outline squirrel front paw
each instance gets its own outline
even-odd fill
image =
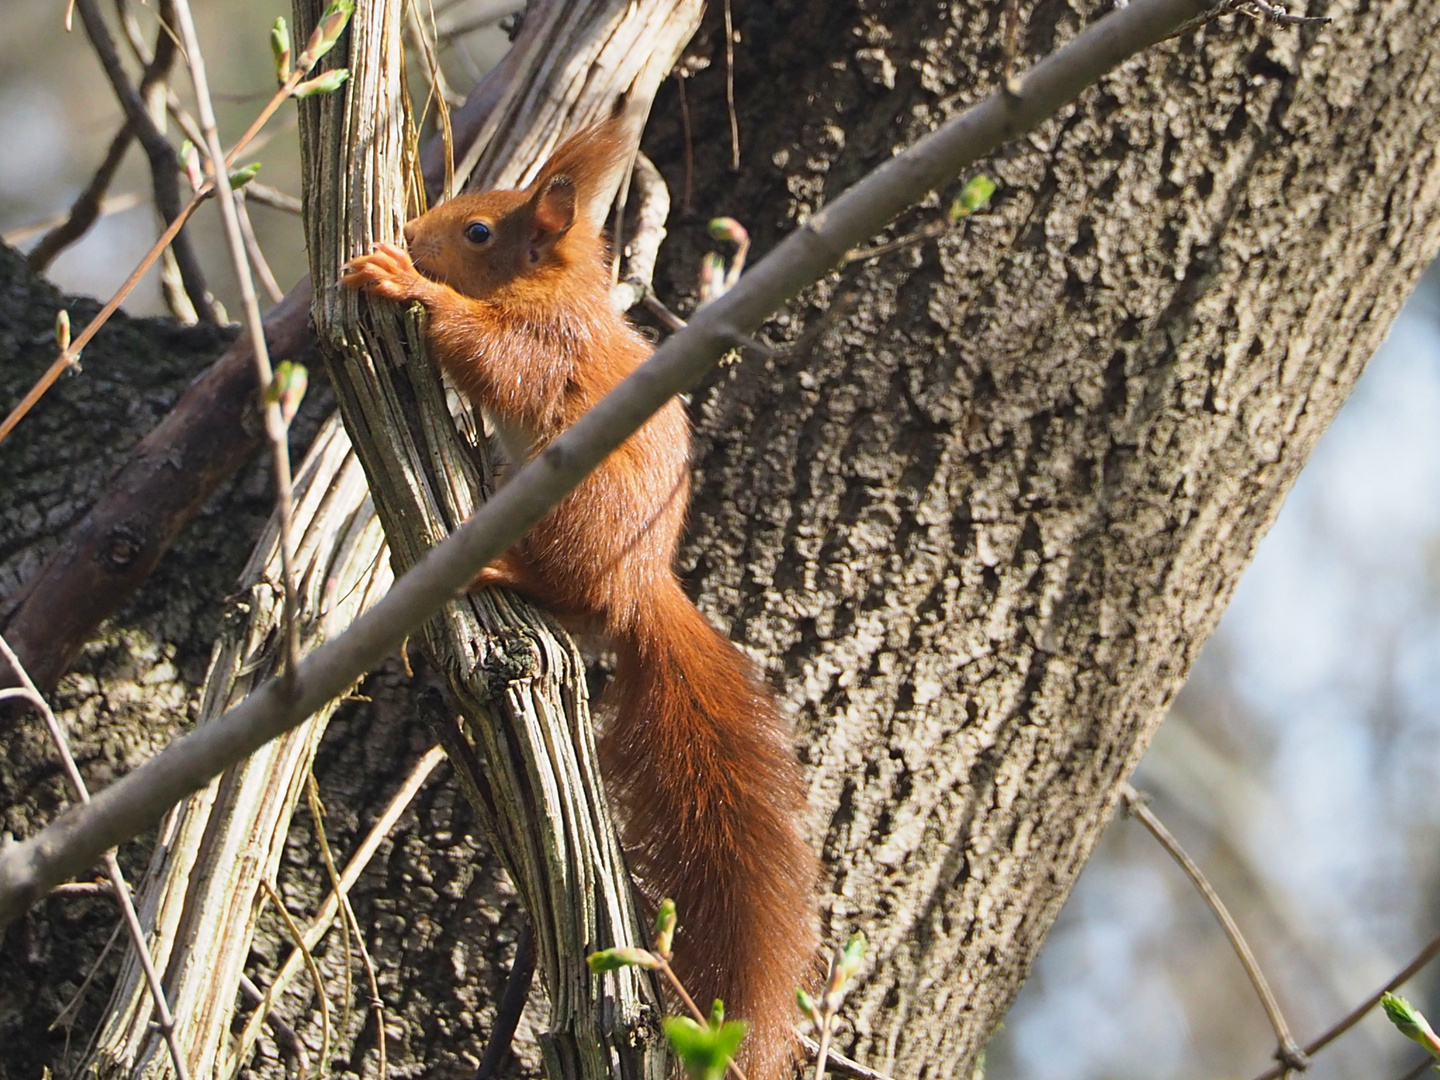
[[[354,258],[345,264],[340,282],[351,289],[367,291],[387,299],[398,301],[424,301],[434,284],[415,268],[408,253],[390,244],[377,243],[371,253]]]

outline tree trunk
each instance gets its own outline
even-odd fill
[[[1013,997],[1134,766],[1298,471],[1440,242],[1440,72],[1430,61],[1440,3],[1332,5],[1330,26],[1279,30],[1232,18],[1154,49],[983,168],[1000,184],[993,208],[937,240],[846,266],[772,323],[775,362],[748,359],[716,376],[692,404],[701,435],[687,569],[704,605],[761,658],[800,719],[817,838],[831,872],[823,902],[830,940],[862,927],[872,940],[869,965],[847,1008],[842,1046],[892,1076],[963,1076]],[[737,4],[736,90],[743,167],[729,176],[722,37],[709,18],[709,68],[688,83],[699,216],[728,212],[750,227],[762,250],[869,167],[994,88],[1002,70],[999,4]],[[1023,53],[1041,56],[1073,34],[1081,19],[1064,4],[1042,2],[1029,13]],[[680,127],[662,99],[648,148],[678,191]],[[692,288],[695,234],[673,229],[662,296]],[[941,216],[928,207],[897,222],[897,235]]]
[[[864,927],[873,945],[843,1017],[840,1048],[895,1077],[964,1075],[1013,995],[1140,754],[1297,472],[1440,240],[1440,77],[1427,48],[1440,30],[1440,1],[1332,4],[1332,25],[1287,30],[1231,18],[1152,50],[984,168],[1000,185],[993,207],[941,237],[845,266],[766,329],[779,354],[726,367],[695,396],[698,486],[685,567],[703,605],[755,654],[798,717],[811,782],[812,833],[831,869],[821,897],[830,939]],[[996,86],[1002,71],[1002,6],[973,0],[737,3],[734,83],[742,168],[732,175],[721,8],[710,11],[682,106],[671,89],[653,111],[647,147],[680,203],[686,184],[683,117],[693,129],[692,207],[700,220],[724,212],[742,220],[762,250],[867,169]],[[1024,14],[1021,62],[1047,52],[1099,12],[1044,0]],[[693,292],[703,230],[675,219],[657,290],[668,303]],[[406,991],[443,1002],[453,970],[438,963]],[[940,217],[950,191],[896,224],[897,235]],[[435,1060],[434,1039],[414,1042],[417,1064]],[[32,915],[25,948],[47,933]]]

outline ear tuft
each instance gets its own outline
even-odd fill
[[[577,209],[577,194],[575,185],[569,177],[561,175],[549,177],[536,193],[533,202],[533,219],[537,232],[545,237],[557,238],[569,230],[575,220]]]
[[[530,190],[537,192],[537,207],[552,185],[564,182],[570,186],[571,220],[582,215],[597,230],[602,228],[618,187],[626,175],[638,143],[638,125],[628,112],[582,130],[562,144],[542,167]]]

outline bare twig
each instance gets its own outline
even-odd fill
[[[307,798],[315,826],[317,839],[334,894],[339,897],[343,928],[347,942],[352,932],[367,979],[371,1004],[371,1013],[376,1025],[380,1080],[384,1080],[387,1067],[387,1052],[383,1001],[379,993],[376,971],[345,886],[335,865],[323,824],[324,813],[313,771],[307,778]],[[349,950],[347,945],[347,964],[346,1021],[341,1030],[348,1029],[349,1002],[353,992],[350,985]]]
[[[26,256],[27,264],[37,273],[42,273],[58,254],[85,234],[100,216],[137,205],[140,199],[133,195],[107,198],[107,191],[134,138],[127,123],[113,137],[105,157],[87,186],[73,203],[69,211],[52,224],[41,225],[48,230]],[[34,226],[23,230],[17,230],[5,236],[5,243],[16,244],[32,234]]]
[[[245,313],[245,324],[250,335],[258,383],[262,389],[266,433],[270,442],[277,508],[285,609],[283,621],[286,661],[282,678],[290,681],[299,662],[299,634],[292,531],[293,509],[292,479],[288,448],[288,425],[282,414],[280,404],[268,391],[273,377],[263,324],[246,250],[236,195],[228,181],[228,159],[220,141],[208,80],[189,0],[172,0],[176,23],[195,92],[197,107],[212,178]],[[82,5],[93,4],[94,0],[80,0]]]
[[[1313,1056],[1356,1024],[1378,1005],[1384,995],[1394,991],[1407,982],[1440,953],[1440,935],[1436,935],[1414,958],[1382,987],[1315,1039],[1302,1048],[1305,1056]],[[1284,1065],[1276,1065],[1257,1076],[1254,1080],[1274,1080],[1283,1075]]]
[[[0,926],[8,923],[53,885],[68,878],[104,851],[153,823],[167,808],[264,743],[298,724],[390,654],[540,518],[661,406],[694,384],[739,338],[752,333],[772,311],[829,271],[849,249],[875,233],[909,205],[950,180],[1003,143],[1029,131],[1129,57],[1168,36],[1173,29],[1205,8],[1204,0],[1135,0],[1127,7],[1104,16],[1030,71],[1014,94],[993,94],[891,159],[814,214],[751,269],[723,298],[697,312],[687,328],[662,344],[646,364],[521,469],[478,512],[395,583],[389,594],[341,634],[314,650],[287,685],[272,679],[222,716],[176,741],[83,806],[66,812],[39,833],[0,852]]]
[[[330,1058],[331,1027],[327,988],[313,955],[312,948],[306,944],[303,933],[288,910],[274,885],[266,878],[261,877],[260,885],[269,898],[286,927],[311,976],[321,1016],[321,1039],[320,1062],[328,1062]],[[268,1017],[270,1009],[266,1007],[263,1015]]]
[[[188,1071],[184,1057],[176,1041],[174,1020],[165,997],[158,973],[150,956],[143,929],[113,849],[107,849],[102,856],[110,886],[136,951],[152,996],[160,1028],[169,1048],[178,1080],[188,1080]],[[82,805],[90,804],[90,794],[71,752],[64,729],[45,698],[40,693],[9,644],[0,635],[0,653],[19,680],[27,699],[42,716],[54,742],[75,795]]]
[[[265,1014],[266,1023],[270,1028],[277,1044],[282,1051],[290,1056],[295,1063],[296,1071],[302,1075],[309,1070],[308,1054],[302,1041],[294,1029],[276,1010],[272,1009]],[[264,1003],[265,995],[247,974],[241,973],[239,985],[242,995],[251,1006]]]
[[[97,0],[77,0],[77,6],[87,33],[125,114],[128,128],[141,144],[149,160],[156,205],[168,227],[185,216],[180,193],[180,163],[175,149],[156,126],[141,92],[130,81],[125,71],[115,42],[99,10]],[[171,242],[184,284],[185,291],[198,316],[205,321],[215,322],[215,314],[198,258],[186,234],[177,229]],[[162,32],[157,39],[154,63],[163,65],[156,70],[167,72],[175,51],[173,42]]]
[[[730,128],[731,154],[731,169],[738,172],[740,167],[740,139],[735,101],[734,74],[734,46],[736,38],[733,25],[731,0],[724,0],[723,10],[725,39],[726,87],[726,100]]]
[[[679,102],[682,133],[683,153],[683,177],[681,207],[682,214],[687,215],[691,212],[693,177],[693,138],[686,86],[688,74],[681,65],[675,72]]]
[[[287,193],[253,179],[244,189],[247,202],[252,201],[279,211],[299,216],[303,208],[301,200]]]
[[[248,210],[248,194],[236,200],[236,207],[245,248],[252,269],[259,277],[272,303],[279,303],[284,297],[284,291],[277,282],[256,236]]]
[[[537,953],[533,925],[527,921],[522,927],[516,945],[515,956],[495,1016],[474,1080],[494,1080],[511,1048],[515,1032],[527,1001],[536,967]]]
[[[1221,925],[1260,999],[1277,1039],[1276,1056],[1282,1073],[1293,1070],[1302,1071],[1308,1067],[1308,1057],[1294,1039],[1277,1000],[1244,936],[1218,894],[1198,866],[1145,803],[1143,796],[1127,783],[1120,792],[1127,813],[1141,822],[1189,877]]]
[[[827,1062],[829,1068],[834,1074],[852,1077],[856,1080],[893,1080],[888,1075],[872,1069],[850,1058],[832,1047],[828,1049]],[[799,1038],[802,1047],[813,1057],[818,1057],[820,1046],[816,1041],[801,1034]]]
[[[1299,16],[1291,14],[1283,8],[1266,0],[1221,0],[1221,2],[1205,12],[1188,21],[1173,32],[1172,37],[1179,37],[1228,14],[1242,14],[1254,21],[1283,26],[1329,23],[1332,19],[1322,16]]]

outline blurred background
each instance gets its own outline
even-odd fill
[[[1440,755],[1426,749],[1440,733],[1440,352],[1440,273],[1431,270],[1297,484],[1134,781],[1210,876],[1251,941],[1302,1044],[1379,986],[1440,930]],[[990,1049],[986,1071],[996,1080],[1252,1077],[1267,1068],[1275,1043],[1251,987],[1198,893],[1138,822],[1117,817],[1055,927],[1028,985]],[[4,0],[0,28],[0,235],[25,250],[82,189],[119,124],[120,112],[81,29],[65,34],[58,0]],[[239,132],[274,90],[267,28],[285,4],[196,3],[223,132]],[[119,206],[53,264],[48,275],[65,290],[107,297],[148,247],[156,231],[146,159],[133,148],[110,190]],[[504,52],[499,18],[518,3],[435,0],[449,77],[463,91]],[[1401,1077],[1421,1054],[1373,1015],[1318,1058],[1311,1076]],[[288,213],[250,200],[255,233],[282,287],[304,271],[298,224]],[[284,110],[250,158],[264,158],[259,180],[282,195],[299,196],[293,110]],[[193,229],[213,290],[234,316],[238,308],[215,215],[204,212]],[[154,271],[125,308],[135,315],[165,311]],[[143,36],[153,39],[155,20],[139,0],[128,7]],[[1436,976],[1426,971],[1405,989],[1423,1008]],[[416,95],[430,92],[416,73]]]

